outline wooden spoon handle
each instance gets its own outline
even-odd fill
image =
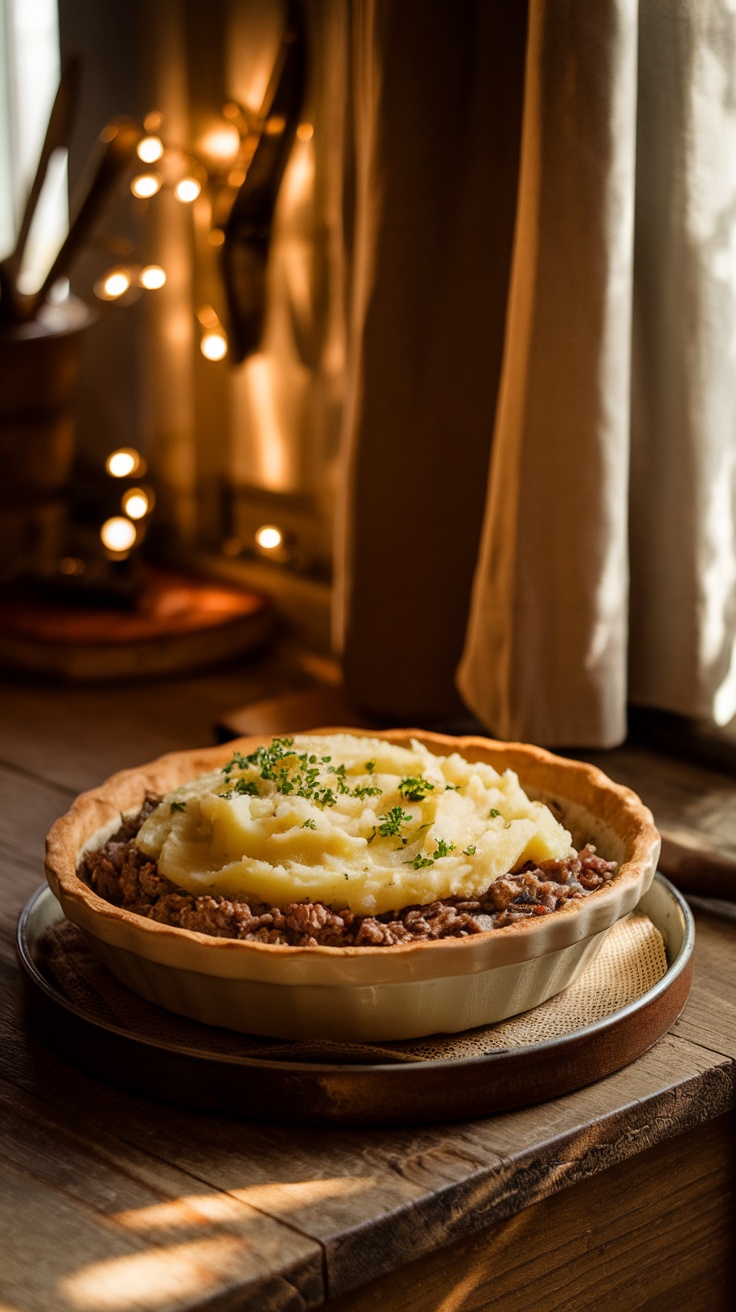
[[[109,194],[125,169],[129,164],[141,135],[140,129],[132,119],[121,118],[108,125],[101,134],[102,149],[95,166],[91,179],[71,221],[69,231],[39,291],[32,297],[26,311],[26,318],[33,318],[44,303],[54,283],[67,273],[94,222],[98,217]]]
[[[70,56],[64,63],[56,95],[49,119],[45,138],[32,184],[26,202],[14,249],[7,262],[15,277],[20,266],[28,235],[51,157],[56,150],[67,146],[75,114],[79,90],[81,63],[79,56]]]
[[[736,859],[714,850],[702,847],[696,839],[678,833],[676,837],[663,832],[659,869],[683,892],[705,897],[711,897],[726,901],[736,901]]]

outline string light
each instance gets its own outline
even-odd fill
[[[115,300],[122,296],[131,286],[131,275],[129,271],[124,269],[116,269],[108,272],[94,287],[95,294],[101,299],[110,300]]]
[[[144,129],[150,133],[156,132],[160,127],[163,121],[163,115],[158,111],[151,111],[145,115],[143,123]]]
[[[200,349],[203,356],[210,361],[218,361],[223,359],[227,354],[228,347],[225,335],[220,331],[211,331],[204,334],[200,342]]]
[[[112,553],[118,554],[127,553],[135,543],[137,535],[137,530],[131,520],[123,516],[114,516],[105,521],[100,530],[100,538],[106,549]]]
[[[162,183],[161,177],[158,174],[150,173],[137,175],[131,182],[131,190],[134,196],[140,199],[147,199],[153,197],[160,190]]]
[[[296,130],[296,137],[301,141],[306,141],[311,140],[314,134],[314,130],[313,125],[306,123],[300,123]]]
[[[163,268],[157,265],[148,265],[141,269],[138,276],[138,280],[141,286],[148,290],[155,290],[164,286],[166,282],[166,274]]]
[[[282,116],[278,115],[274,115],[267,119],[264,128],[265,135],[272,136],[277,135],[283,132],[286,126],[286,119]]]
[[[150,489],[135,487],[127,491],[122,498],[122,509],[131,520],[141,520],[153,509],[154,495]]]
[[[255,532],[255,541],[260,548],[271,551],[282,545],[283,541],[283,535],[280,529],[274,525],[263,525]]]
[[[118,448],[108,456],[106,463],[106,469],[109,475],[116,478],[124,478],[134,474],[145,472],[145,463],[137,450],[130,448]]]
[[[198,180],[190,176],[181,179],[177,184],[175,188],[175,194],[178,200],[183,203],[190,203],[197,199],[201,191],[201,185]]]
[[[235,158],[240,148],[241,138],[237,128],[230,124],[223,124],[222,126],[214,129],[205,136],[201,143],[201,148],[206,154],[219,161],[227,161]]]
[[[208,240],[210,244],[217,247],[223,244],[225,240],[225,232],[220,228],[213,228],[208,235]]]
[[[148,136],[140,140],[136,148],[139,159],[145,163],[153,163],[161,158],[164,153],[164,145],[160,138],[156,136]]]

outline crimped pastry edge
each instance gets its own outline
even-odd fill
[[[224,764],[235,751],[249,752],[272,739],[272,734],[242,738],[220,746],[168,754],[138,768],[121,771],[96,788],[79,795],[67,813],[52,826],[47,839],[46,876],[67,917],[96,939],[153,961],[205,974],[283,984],[314,983],[340,985],[394,982],[476,973],[545,955],[600,932],[632,909],[652,882],[661,844],[650,811],[630,789],[615,783],[593,765],[560,757],[540,747],[469,736],[457,738],[415,729],[368,731],[341,726],[309,730],[310,735],[345,733],[358,737],[378,737],[402,745],[415,737],[437,755],[448,755],[455,750],[470,760],[485,760],[499,769],[515,769],[525,789],[573,801],[614,833],[622,843],[623,860],[612,883],[581,900],[572,900],[550,915],[522,921],[472,936],[383,947],[299,947],[220,938],[151,921],[108,903],[89,888],[76,871],[83,849],[100,843],[122,815],[137,811],[147,791],[165,794],[195,776]]]

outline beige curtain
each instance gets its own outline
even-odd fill
[[[736,4],[730,0],[535,0],[524,4],[363,0],[353,6],[353,67],[372,94],[355,104],[356,220],[350,235],[362,280],[353,286],[350,385],[339,545],[338,616],[349,694],[373,713],[402,721],[450,715],[457,695],[497,735],[559,745],[610,746],[625,736],[627,700],[726,723],[736,712],[736,480]]]

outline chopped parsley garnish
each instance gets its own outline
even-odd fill
[[[472,856],[476,854],[476,845],[470,845],[465,849],[463,850],[463,854],[468,856]]]
[[[300,828],[304,828],[312,830],[316,830],[316,823],[314,819],[308,818],[303,823]]]
[[[501,815],[500,811],[495,808],[491,808],[488,818],[497,818]]]
[[[284,795],[288,796],[294,789],[295,785],[295,781],[290,778],[286,767],[280,767],[274,774],[274,779],[278,791]]]
[[[434,852],[433,857],[435,861],[443,858],[449,855],[450,852],[454,850],[455,846],[453,842],[448,844],[444,839],[437,839],[437,850]]]
[[[375,769],[376,763],[375,759],[372,759],[365,763],[365,773],[373,773]]]
[[[383,790],[379,786],[363,785],[357,785],[352,791],[352,796],[359,798],[361,800],[368,796],[377,796],[381,795]]]
[[[423,800],[430,791],[434,791],[435,786],[423,777],[419,776],[408,776],[401,779],[398,785],[398,791],[408,800],[414,802],[419,802]]]
[[[270,745],[261,745],[252,753],[247,756],[239,752],[235,752],[232,758],[223,768],[227,774],[235,768],[245,769],[253,767],[273,766],[276,762],[293,755],[292,749],[294,742],[294,738],[274,738]]]
[[[418,853],[411,862],[406,863],[410,864],[414,870],[430,867],[434,864],[434,859],[430,857],[425,857],[420,853]]]
[[[459,785],[451,784],[447,784],[444,791],[459,791],[460,789]]]
[[[346,782],[346,768],[344,763],[336,767],[330,766],[327,767],[327,773],[334,775],[337,781],[337,788],[338,794],[345,795],[350,795],[350,790]],[[329,761],[332,757],[324,757],[322,761]]]
[[[378,832],[381,837],[400,836],[399,831],[402,825],[410,821],[412,818],[411,813],[405,812],[400,806],[392,808],[386,813],[382,819],[382,823],[378,825]]]
[[[170,803],[170,812],[173,813],[178,812],[182,812],[186,811],[186,802],[182,801],[175,800]]]
[[[232,791],[237,794],[242,795],[259,796],[258,786],[255,780],[246,780],[242,778],[238,778],[233,785]]]
[[[407,861],[406,864],[410,864],[414,870],[431,867],[436,861],[445,857],[454,849],[455,845],[442,839],[437,839],[437,848],[431,856],[425,856],[419,852],[411,861]]]

